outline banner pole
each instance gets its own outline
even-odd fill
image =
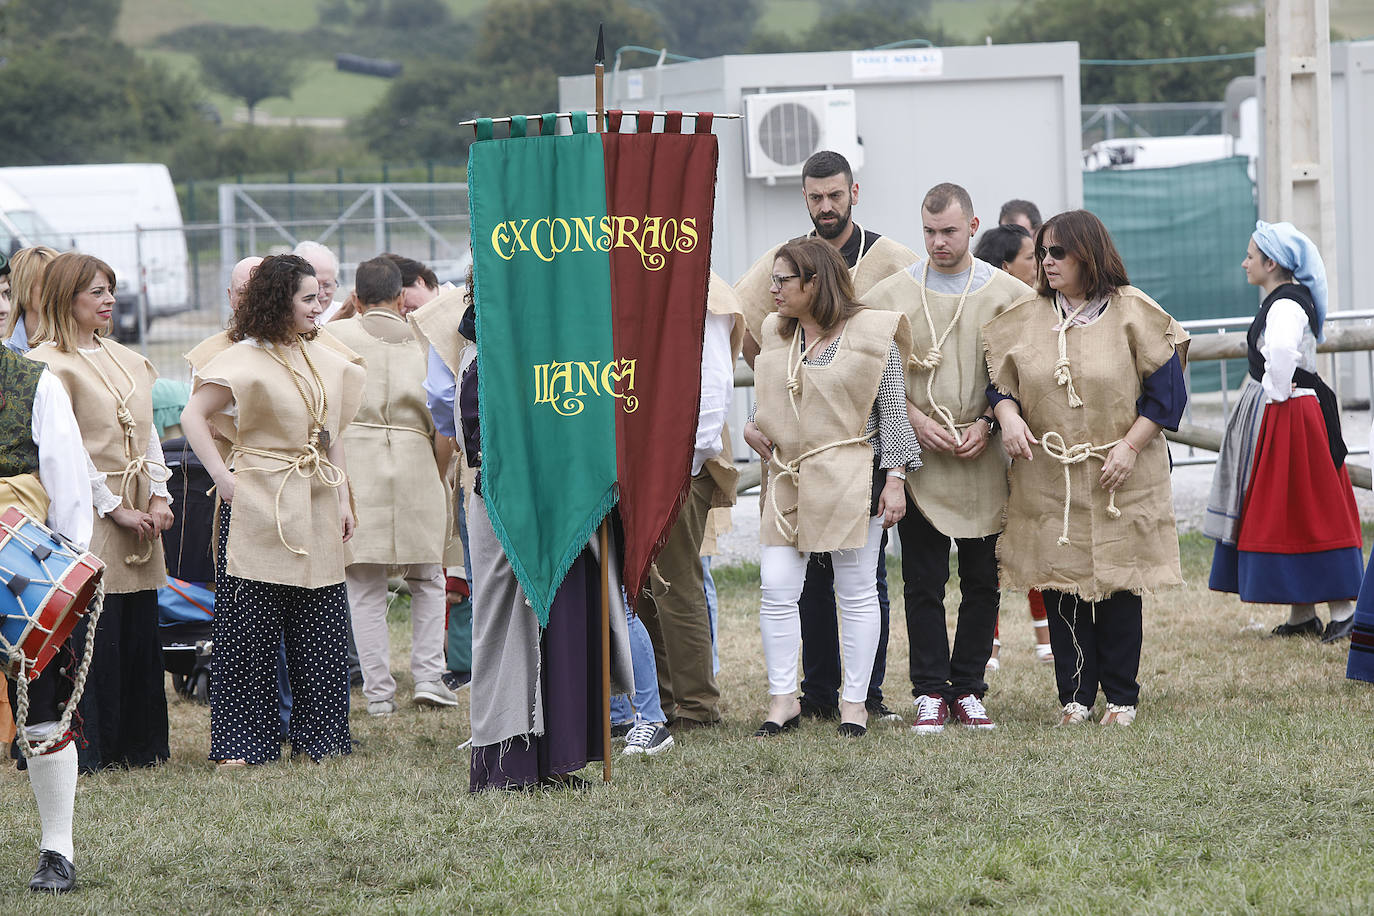
[[[609,571],[611,561],[609,538],[609,516],[601,520],[599,536],[601,563],[601,641],[603,782],[609,783],[612,779],[611,748],[610,639],[610,580]],[[604,97],[604,24],[599,26],[594,69],[595,85],[596,133],[604,132],[606,128]]]

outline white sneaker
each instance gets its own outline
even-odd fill
[[[1077,702],[1070,702],[1063,707],[1061,714],[1060,726],[1081,724],[1089,720],[1091,713],[1091,709]]]
[[[1108,704],[1107,711],[1102,718],[1100,724],[1106,725],[1130,726],[1136,717],[1137,709],[1135,705],[1126,705]]]
[[[434,706],[458,706],[458,699],[455,693],[440,681],[431,681],[429,682],[420,682],[415,685],[413,700],[417,705]]]
[[[377,700],[368,702],[367,709],[368,714],[375,717],[394,715],[397,709],[396,704],[391,700]]]
[[[645,722],[635,725],[626,736],[626,745],[621,755],[630,756],[640,754],[652,756],[667,750],[673,746],[674,740],[666,726],[661,723],[651,723]]]

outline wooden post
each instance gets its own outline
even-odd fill
[[[600,524],[601,586],[601,661],[602,668],[603,782],[611,782],[611,755],[612,749],[611,730],[610,659],[610,567],[609,518],[604,518]],[[599,26],[594,70],[595,82],[596,132],[604,132],[606,128],[604,98],[604,26]]]

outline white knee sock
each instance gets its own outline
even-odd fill
[[[1307,622],[1317,616],[1314,604],[1307,603],[1305,604],[1294,604],[1290,606],[1290,616],[1287,624],[1295,625]]]
[[[38,806],[42,831],[41,848],[58,852],[74,863],[72,829],[74,802],[78,767],[76,746],[69,742],[66,747],[54,753],[28,758],[27,763],[31,786]]]
[[[1351,618],[1354,613],[1354,603],[1347,599],[1339,600],[1328,602],[1330,617],[1331,621],[1343,621]]]

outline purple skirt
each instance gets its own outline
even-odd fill
[[[602,761],[601,749],[603,741],[599,567],[589,551],[585,551],[572,566],[554,598],[548,624],[541,635],[542,682],[545,734],[519,736],[503,743],[471,748],[470,792],[491,789],[517,789],[536,785],[546,778],[576,772],[592,761]]]

